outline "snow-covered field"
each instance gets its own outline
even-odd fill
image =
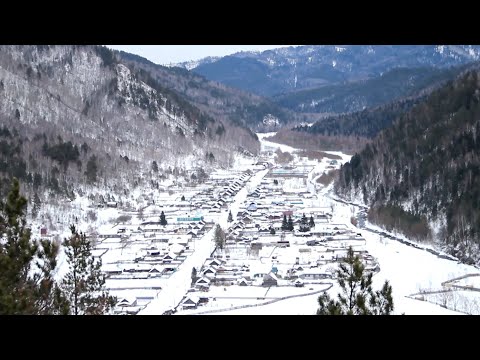
[[[327,280],[324,284],[314,284],[301,288],[291,287],[273,287],[269,288],[256,286],[240,287],[242,286],[212,287],[206,295],[215,299],[206,305],[193,310],[182,310],[177,313],[179,315],[207,314],[219,314],[223,315],[238,314],[312,314],[316,312],[316,307],[315,303],[319,293],[332,286]],[[298,303],[309,304],[308,307],[301,307],[291,306]],[[310,313],[305,313],[305,309],[311,309]],[[280,298],[297,296],[283,300]],[[232,309],[232,308],[242,307],[238,309]],[[314,294],[310,295],[303,296],[306,294]]]

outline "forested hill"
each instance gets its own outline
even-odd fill
[[[172,175],[188,174],[187,182],[195,171],[205,170],[209,167],[228,165],[236,152],[255,153],[261,148],[256,135],[244,127],[233,124],[229,119],[218,119],[167,87],[147,71],[125,65],[113,51],[101,46],[79,46],[65,45],[45,46],[35,45],[5,46],[0,47],[0,179],[4,179],[5,187],[0,186],[0,194],[6,190],[12,176],[18,177],[30,197],[35,190],[40,197],[61,194],[70,198],[89,189],[106,190],[110,195],[129,196],[129,188],[144,185],[158,188],[158,182]]]
[[[369,215],[371,220],[391,228],[398,228],[410,236],[424,239],[433,236],[453,254],[468,262],[478,261],[480,257],[480,86],[478,70],[472,70],[434,91],[423,101],[396,120],[393,126],[384,130],[358,154],[342,167],[334,189],[338,194],[348,198],[361,198],[372,207]]]
[[[368,138],[373,138],[383,129],[391,125],[396,118],[407,111],[416,103],[421,99],[409,99],[396,101],[382,106],[349,114],[332,116],[327,117],[318,121],[311,126],[305,125],[294,128],[293,130],[299,132],[303,132],[314,135],[333,136],[356,136]]]
[[[146,71],[158,82],[171,92],[177,94],[217,120],[228,121],[241,127],[246,127],[256,131],[262,130],[275,131],[281,126],[296,119],[295,113],[282,108],[271,100],[213,81],[208,80],[204,77],[180,67],[167,67],[159,65],[137,55],[119,51],[118,56],[125,64],[141,71]]]
[[[317,88],[291,92],[274,97],[274,101],[282,106],[298,112],[333,113],[347,113],[356,112],[388,103],[392,101],[414,95],[424,89],[434,85],[439,82],[455,78],[462,70],[464,66],[445,69],[440,69],[432,67],[412,68],[396,68],[370,79],[325,86]]]

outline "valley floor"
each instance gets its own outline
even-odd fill
[[[120,300],[114,313],[125,314],[261,314],[302,315],[315,314],[318,307],[317,298],[324,291],[335,297],[339,289],[333,273],[349,245],[360,253],[370,271],[374,272],[374,289],[379,289],[386,279],[392,284],[395,314],[480,314],[480,271],[473,266],[461,264],[447,256],[439,257],[427,246],[410,246],[381,231],[376,231],[373,225],[363,222],[357,229],[350,220],[366,209],[335,200],[331,188],[316,181],[322,174],[338,168],[351,157],[340,152],[327,152],[317,159],[306,158],[296,149],[264,140],[269,134],[258,134],[262,145],[262,155],[253,159],[238,158],[234,168],[214,172],[206,183],[192,188],[172,187],[163,194],[157,194],[154,203],[145,207],[133,206],[137,210],[113,209],[97,209],[99,218],[105,218],[105,224],[98,228],[95,255],[102,258],[103,269],[107,274],[106,288]],[[215,249],[214,234],[217,223],[226,231],[226,241],[224,250]],[[298,231],[300,219],[304,213],[315,218],[315,224],[306,234]],[[295,223],[295,232],[284,232],[280,229],[283,214],[291,214]],[[277,164],[276,149],[293,154],[288,164]],[[167,215],[168,226],[159,225],[158,220],[161,210]],[[121,224],[112,220],[127,214],[130,219]],[[230,211],[234,217],[228,221]],[[197,273],[193,279],[192,269]]]

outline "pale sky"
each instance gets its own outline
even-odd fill
[[[223,56],[242,51],[261,51],[276,48],[290,46],[292,45],[106,45],[107,47],[139,55],[155,63],[163,65],[193,60],[197,60],[209,56]]]

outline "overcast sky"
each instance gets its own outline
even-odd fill
[[[115,49],[124,51],[142,56],[155,63],[164,65],[165,64],[175,63],[192,60],[196,60],[210,56],[223,56],[242,51],[259,50],[264,50],[288,46],[290,45],[105,45],[108,47]]]

